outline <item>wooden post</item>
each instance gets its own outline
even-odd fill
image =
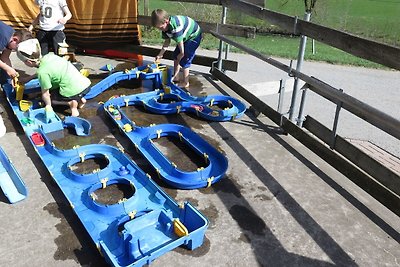
[[[143,9],[144,7],[143,13],[144,11],[144,16],[148,16],[149,14],[149,0],[143,0],[144,5]]]
[[[251,3],[258,6],[264,7],[265,4],[264,0],[248,0],[247,2]]]

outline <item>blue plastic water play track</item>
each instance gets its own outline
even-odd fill
[[[187,91],[182,89],[171,82],[171,74],[165,65],[157,64],[156,63],[137,67],[130,70],[116,72],[111,74],[91,87],[90,92],[84,97],[88,100],[94,98],[122,80],[141,79],[145,82],[147,86],[154,90],[158,90],[156,95],[142,95],[142,104],[150,111],[159,114],[171,114],[183,112],[191,112],[202,118],[212,121],[229,121],[241,117],[246,110],[245,104],[237,99],[229,96],[219,95],[213,95],[202,97],[193,96]],[[25,85],[25,92],[30,93],[39,90],[39,84],[36,78]],[[170,100],[170,103],[166,103],[166,100]]]
[[[130,70],[116,72],[107,77],[93,86],[85,98],[90,99],[95,97],[120,81],[134,79],[141,79],[150,83],[153,90],[158,90],[156,95],[139,95],[146,109],[157,114],[171,114],[183,112],[191,112],[202,118],[213,121],[226,121],[235,119],[241,117],[246,110],[245,104],[233,97],[221,95],[214,95],[202,97],[191,96],[187,91],[182,89],[171,82],[171,74],[165,65],[155,64],[140,66]],[[166,103],[167,99],[171,103]]]
[[[159,176],[172,186],[183,189],[191,189],[203,187],[207,187],[221,179],[227,170],[228,164],[226,157],[189,128],[175,124],[162,124],[146,127],[140,127],[130,120],[122,110],[121,107],[135,105],[144,105],[148,108],[147,102],[159,96],[159,90],[137,95],[125,96],[111,99],[104,104],[104,109],[135,146],[148,160],[156,170]],[[196,171],[188,172],[178,169],[176,164],[170,161],[155,145],[152,140],[167,136],[173,137],[182,142],[188,147],[200,156],[204,158],[205,167],[199,167]]]
[[[93,240],[108,262],[114,266],[141,266],[150,262],[164,253],[181,245],[193,250],[202,244],[208,222],[204,216],[188,203],[179,206],[163,191],[134,163],[121,151],[114,147],[106,145],[88,145],[68,150],[58,150],[47,136],[48,133],[61,130],[65,127],[73,127],[78,135],[87,135],[90,130],[90,124],[84,120],[69,118],[64,122],[56,115],[50,119],[46,118],[44,109],[35,102],[29,105],[27,111],[21,111],[14,90],[10,84],[4,84],[3,88],[9,103],[29,139],[48,170],[68,200]],[[219,180],[227,170],[227,159],[198,135],[189,129],[180,125],[168,124],[146,127],[137,127],[121,110],[121,106],[140,105],[155,113],[168,114],[183,112],[192,112],[205,119],[217,121],[231,120],[241,116],[245,110],[244,104],[233,98],[225,96],[194,97],[178,87],[165,81],[167,72],[158,65],[153,64],[111,74],[102,81],[92,87],[86,99],[93,98],[119,81],[140,78],[156,91],[130,96],[117,97],[106,102],[103,106],[107,113],[155,168],[160,176],[173,186],[188,189],[209,186]],[[174,136],[204,158],[205,165],[194,172],[184,172],[180,170],[161,153],[152,141],[165,136]],[[133,193],[128,199],[121,199],[118,203],[107,205],[96,202],[96,191],[117,184],[130,186]],[[86,160],[101,158],[107,162],[107,166],[90,174],[80,174],[73,171],[73,166]],[[25,85],[25,94],[38,90],[38,84],[35,80]]]
[[[176,188],[191,189],[207,187],[221,179],[224,175],[228,166],[227,159],[218,151],[198,135],[186,127],[174,124],[165,124],[148,127],[140,127],[130,120],[120,108],[124,106],[140,105],[149,111],[159,114],[174,114],[182,112],[189,112],[207,120],[216,121],[228,121],[242,116],[247,108],[241,101],[229,96],[215,95],[200,97],[192,96],[186,91],[170,82],[170,74],[165,65],[149,64],[132,69],[113,73],[93,86],[85,98],[90,99],[95,97],[120,81],[140,78],[155,90],[150,92],[111,99],[103,105],[107,113],[126,135],[134,145],[146,158],[156,170],[160,178]],[[167,159],[153,143],[154,139],[167,136],[177,138],[205,160],[205,165],[192,172],[188,172],[178,169],[176,164]],[[35,83],[31,82],[28,88],[32,88]],[[168,85],[162,84],[167,81]]]
[[[189,203],[179,205],[154,183],[151,178],[147,175],[120,150],[108,145],[88,145],[68,150],[57,149],[46,134],[63,129],[64,124],[57,115],[50,121],[46,121],[44,109],[34,104],[25,112],[21,111],[15,97],[15,92],[10,84],[4,84],[3,89],[10,105],[36,151],[51,175],[60,188],[107,262],[114,266],[142,266],[149,263],[161,255],[181,245],[185,246],[189,249],[194,249],[202,244],[205,232],[208,225],[207,219]],[[114,204],[106,205],[96,201],[96,191],[117,184],[130,186],[133,193],[128,199],[122,199]],[[73,166],[86,160],[95,158],[106,160],[108,166],[88,174],[81,174],[73,171]]]

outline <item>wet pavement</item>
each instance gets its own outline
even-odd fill
[[[49,136],[58,148],[69,149],[76,145],[97,144],[107,144],[123,148],[126,154],[147,173],[177,202],[189,201],[209,219],[209,226],[202,246],[194,251],[178,248],[153,261],[152,266],[376,266],[398,266],[400,261],[400,219],[289,135],[283,135],[269,119],[263,116],[254,117],[249,111],[242,118],[228,122],[209,122],[190,114],[159,115],[150,113],[142,107],[127,107],[123,109],[138,126],[146,127],[154,123],[176,123],[189,127],[228,157],[229,167],[225,177],[211,187],[194,190],[180,190],[172,188],[159,179],[153,168],[104,113],[101,103],[116,95],[136,94],[147,91],[138,81],[129,81],[117,85],[89,101],[81,111],[81,116],[92,123],[91,136],[79,137],[67,129]],[[0,101],[5,108],[4,118],[7,128],[7,135],[0,139],[0,144],[8,154],[28,187],[29,195],[24,201],[11,205],[0,191],[0,266],[107,266],[58,187],[44,167],[3,98]],[[154,141],[157,147],[182,170],[193,170],[204,164],[203,159],[193,155],[189,149],[173,138],[163,137]],[[234,94],[224,85],[211,79],[203,67],[190,76],[190,92],[194,95],[221,94]],[[90,71],[93,84],[107,75],[97,69],[110,62],[118,69],[130,68],[132,63],[95,57],[77,56]],[[95,191],[96,200],[102,203],[110,204],[134,194],[131,188],[116,185]],[[106,159],[94,159],[73,165],[74,172],[87,173],[107,165]],[[69,116],[68,107],[57,107],[56,112],[62,116]],[[15,64],[20,70],[32,71],[19,64]]]

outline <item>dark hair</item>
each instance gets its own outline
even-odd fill
[[[21,30],[16,30],[13,35],[14,36],[18,37],[20,43],[21,42],[22,42],[29,39],[32,39],[33,37],[31,32],[25,29],[19,29]]]
[[[168,21],[169,16],[167,12],[165,10],[161,9],[156,9],[155,11],[154,9],[151,15],[151,22],[153,27],[159,26],[157,25],[164,23],[167,19]]]

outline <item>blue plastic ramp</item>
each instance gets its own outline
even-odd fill
[[[8,199],[12,204],[21,201],[27,197],[27,189],[19,174],[10,160],[2,148],[0,146],[0,186],[3,192]]]
[[[90,91],[86,94],[85,98],[88,100],[94,98],[103,92],[119,82],[124,80],[139,79],[150,81],[152,82],[152,89],[160,88],[162,83],[162,72],[165,67],[164,65],[152,64],[148,65],[145,65],[134,68],[130,70],[121,71],[112,73],[107,77],[101,81],[91,87]]]
[[[90,122],[85,119],[78,117],[66,116],[63,122],[63,123],[66,127],[71,128],[73,128],[78,136],[87,136],[90,134],[91,126]]]

